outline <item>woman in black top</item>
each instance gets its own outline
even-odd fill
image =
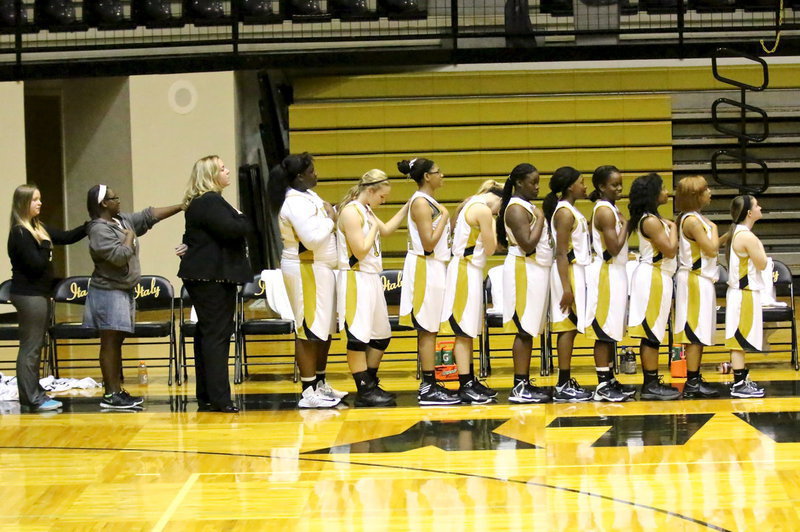
[[[245,237],[251,230],[251,225],[245,216],[226,201],[220,192],[230,184],[230,172],[218,156],[208,156],[196,161],[187,187],[184,201],[185,215],[185,231],[182,242],[188,247],[181,259],[178,275],[183,281],[197,313],[198,318],[194,341],[197,398],[201,408],[230,413],[239,412],[232,402],[228,372],[228,362],[230,338],[233,331],[237,285],[252,281],[253,275],[250,265]]]
[[[49,299],[54,283],[52,259],[52,246],[76,243],[86,236],[85,223],[67,232],[45,226],[39,219],[42,204],[40,191],[35,185],[27,184],[17,187],[13,196],[10,230],[7,247],[12,266],[11,301],[18,313],[20,344],[16,365],[20,404],[35,410],[54,410],[61,407],[61,402],[49,398],[39,383],[39,371],[41,352],[50,318],[50,308]]]

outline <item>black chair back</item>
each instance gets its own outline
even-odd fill
[[[728,272],[726,268],[722,265],[718,265],[718,279],[715,286],[716,297],[721,298],[725,298],[727,293]]]
[[[77,304],[84,305],[88,294],[88,289],[90,278],[89,276],[73,276],[64,279],[57,284],[53,298],[55,302]]]
[[[10,298],[10,294],[11,280],[5,280],[0,286],[0,303],[5,304],[11,304]]]
[[[252,281],[245,284],[241,289],[240,296],[244,301],[246,301],[258,298],[266,298],[266,286],[260,275],[256,275]]]
[[[400,305],[402,285],[402,270],[384,270],[381,274],[381,280],[387,305]]]
[[[181,301],[184,306],[190,306],[192,305],[191,298],[185,286],[181,286]]]
[[[165,278],[161,276],[151,275],[143,275],[133,290],[137,308],[138,310],[147,310],[171,308],[174,303],[174,290],[171,283]]]
[[[773,283],[775,287],[777,296],[793,296],[793,280],[791,270],[782,262],[777,260],[773,260],[774,265],[773,274]]]

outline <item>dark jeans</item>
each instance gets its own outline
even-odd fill
[[[41,353],[50,319],[49,315],[50,307],[48,299],[42,296],[29,296],[12,294],[10,298],[12,303],[17,310],[20,336],[19,349],[16,364],[17,381],[20,404],[36,408],[49,399],[46,393],[39,383],[39,369],[41,362]]]
[[[228,370],[228,361],[230,346],[230,339],[234,329],[234,319],[236,300],[236,285],[232,283],[224,283],[208,281],[198,281],[184,280],[185,285],[196,311],[198,320],[194,340],[194,348],[196,372],[196,393],[198,401],[211,403],[213,407],[223,407],[232,404]]]

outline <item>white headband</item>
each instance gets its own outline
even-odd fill
[[[105,197],[107,190],[107,186],[103,184],[100,184],[99,187],[97,201],[98,204],[102,203],[102,202],[105,198]]]
[[[409,168],[412,169],[414,165],[417,160],[417,158],[415,158],[411,160],[409,164]]]

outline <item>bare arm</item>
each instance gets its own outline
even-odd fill
[[[622,230],[618,234],[616,225],[617,223],[613,211],[606,206],[596,209],[593,219],[594,226],[600,231],[606,250],[614,256],[618,255],[621,251],[628,237],[627,226],[627,220],[625,220]]]
[[[410,206],[410,211],[412,219],[416,225],[424,251],[429,253],[433,251],[436,245],[440,240],[443,234],[449,218],[449,213],[442,205],[441,210],[441,217],[436,228],[434,230],[432,221],[433,210],[427,200],[419,196]]]
[[[519,247],[527,254],[532,253],[536,248],[541,237],[544,225],[544,215],[540,211],[536,213],[536,221],[531,225],[532,216],[526,209],[519,205],[510,205],[505,212],[506,221]]]
[[[714,257],[718,256],[720,243],[716,225],[711,224],[712,229],[710,238],[706,233],[705,229],[699,220],[694,216],[688,216],[683,223],[683,230],[686,236],[693,240],[699,245],[702,252],[706,257]]]
[[[495,228],[495,220],[489,207],[482,204],[475,204],[465,216],[466,222],[473,226],[477,225],[480,230],[480,236],[484,251],[487,256],[493,255],[497,248],[497,240]]]
[[[737,237],[732,248],[739,253],[745,252],[753,263],[757,271],[763,271],[766,267],[768,258],[764,249],[762,242],[751,232],[744,232]]]
[[[673,221],[665,220],[670,226],[670,234],[668,235],[662,223],[654,216],[647,216],[642,222],[642,228],[645,234],[657,250],[665,257],[669,259],[673,258],[677,255],[678,241],[678,234]]]
[[[386,236],[390,235],[397,230],[402,222],[407,216],[409,208],[409,204],[407,201],[390,220],[384,223],[376,216],[374,216],[380,231],[381,236]]]
[[[370,227],[367,235],[363,235],[360,215],[354,206],[348,206],[344,208],[339,217],[339,223],[345,236],[347,244],[354,255],[359,261],[364,259],[374,245],[379,225],[375,223],[375,219],[369,221]]]
[[[153,207],[152,212],[153,216],[160,221],[176,214],[182,210],[183,206],[182,204],[179,204],[166,207]]]
[[[568,257],[572,226],[574,222],[574,215],[567,209],[563,208],[556,212],[553,221],[557,235],[556,242],[556,264],[563,291],[563,294],[559,305],[562,312],[568,312],[574,302],[574,296],[569,278],[569,262]]]

